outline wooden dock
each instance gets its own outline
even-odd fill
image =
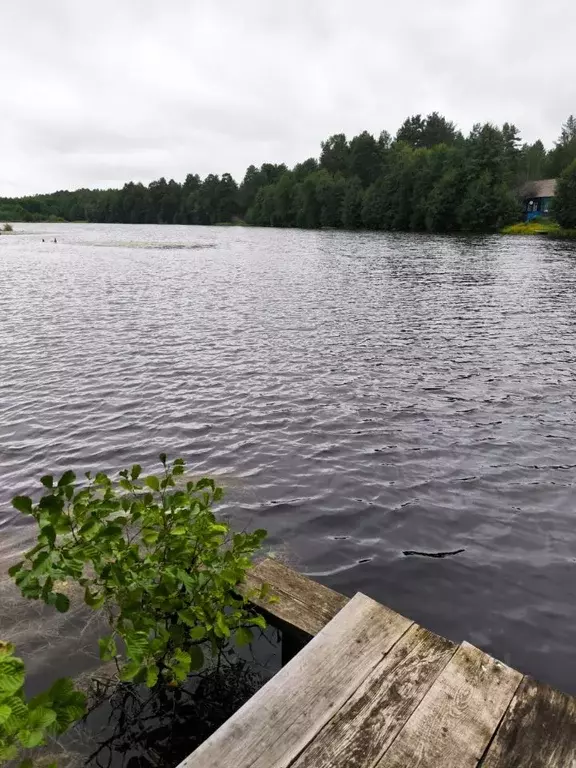
[[[254,586],[267,582],[280,601],[273,605],[261,604],[270,621],[283,629],[284,655],[292,659],[213,735],[182,763],[179,768],[477,768],[576,768],[576,700],[518,672],[467,643],[457,645],[429,631],[360,593],[349,599],[272,560],[266,560],[254,568],[249,581]]]

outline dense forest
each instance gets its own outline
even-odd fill
[[[559,176],[576,158],[576,118],[571,116],[562,127],[558,140],[549,152],[539,140],[532,144],[521,143],[519,130],[513,125],[476,124],[466,137],[446,118],[435,112],[427,116],[415,115],[405,121],[394,137],[384,130],[377,138],[365,131],[349,140],[342,134],[335,134],[321,144],[320,158],[310,158],[290,169],[286,165],[265,163],[259,168],[250,165],[239,185],[230,174],[200,176],[188,173],[183,183],[162,178],[147,185],[129,182],[122,189],[62,191],[13,199],[0,198],[0,221],[36,221],[51,220],[136,223],[213,224],[243,221],[258,226],[429,231],[439,232],[492,230],[520,218],[519,188],[525,181]]]

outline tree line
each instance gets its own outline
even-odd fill
[[[146,185],[129,181],[122,189],[65,191],[17,198],[0,198],[0,220],[27,221],[63,220],[73,221],[168,224],[215,224],[241,221],[257,226],[427,231],[437,232],[493,230],[521,218],[519,188],[525,181],[558,177],[576,158],[576,117],[568,117],[553,148],[548,152],[540,139],[532,144],[522,143],[518,128],[509,122],[499,127],[489,123],[475,125],[465,137],[453,123],[435,111],[427,116],[415,115],[406,119],[393,138],[386,130],[377,137],[365,131],[349,140],[344,134],[336,134],[321,143],[320,158],[310,158],[290,168],[283,164],[250,165],[239,185],[230,174],[201,176],[188,173],[183,183],[162,178]]]

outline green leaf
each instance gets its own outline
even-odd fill
[[[111,635],[99,639],[98,641],[100,654],[100,658],[104,661],[110,661],[116,657],[117,653],[116,643],[114,637]]]
[[[172,467],[172,474],[175,476],[180,476],[184,474],[185,468],[185,462],[182,458],[178,458],[174,460]]]
[[[47,488],[50,489],[54,487],[53,475],[45,475],[40,478],[40,482]]]
[[[141,465],[135,464],[134,464],[131,469],[131,479],[133,480],[137,480],[141,473],[142,469]]]
[[[48,561],[50,556],[49,552],[43,551],[36,556],[32,563],[31,573],[35,575],[39,574],[48,569],[49,565]]]
[[[166,465],[167,457],[165,453],[160,453],[159,455],[159,459],[161,463],[165,466]]]
[[[228,526],[224,524],[213,524],[211,527],[211,532],[216,533],[227,533],[229,530],[229,526]]]
[[[192,628],[189,634],[192,640],[201,640],[205,638],[206,634],[206,630],[204,626],[199,625]]]
[[[15,509],[24,514],[32,514],[33,505],[31,499],[27,496],[17,496],[12,499],[12,505]]]
[[[20,741],[25,748],[33,748],[38,746],[44,743],[44,732],[41,730],[28,730],[28,729],[19,732],[18,736]]]
[[[70,699],[65,707],[58,712],[58,732],[62,733],[73,723],[83,717],[86,713],[86,696],[80,692],[75,692],[74,696]]]
[[[56,531],[52,525],[46,525],[41,528],[41,536],[45,537],[46,541],[50,547],[54,546],[56,539]]]
[[[159,671],[157,665],[153,664],[154,665],[149,665],[146,669],[146,683],[147,687],[152,688],[156,685],[159,675]]]
[[[195,612],[191,609],[183,609],[185,610],[178,611],[178,615],[181,620],[186,624],[191,627],[196,627],[197,622],[198,620]]]
[[[101,528],[101,523],[96,518],[92,517],[84,523],[78,532],[81,537],[89,537]]]
[[[118,525],[115,525],[112,523],[103,528],[99,535],[103,537],[102,538],[110,540],[122,537],[123,533],[122,527]]]
[[[64,505],[64,500],[56,495],[51,494],[49,495],[44,495],[40,500],[38,505],[39,509],[47,511],[53,513],[59,513],[63,511]]]
[[[263,616],[259,615],[258,615],[251,617],[250,621],[253,626],[256,626],[264,630],[266,629],[266,621]]]
[[[70,678],[60,678],[53,684],[49,690],[49,694],[52,699],[65,701],[73,694],[75,693],[74,684]]]
[[[184,680],[190,672],[192,661],[191,655],[180,648],[177,648],[174,655],[175,661],[172,667],[176,677],[180,681]]]
[[[0,656],[0,695],[7,696],[14,693],[23,687],[25,677],[24,664],[19,658]]]
[[[128,480],[124,478],[121,478],[119,482],[119,486],[125,490],[129,492],[133,490],[133,484]]]
[[[21,693],[19,692],[9,697],[4,700],[4,704],[10,707],[12,713],[11,718],[11,722],[13,721],[20,726],[24,724],[28,717],[28,708],[21,697]]]
[[[120,680],[127,682],[131,681],[137,676],[141,669],[141,665],[135,661],[131,661],[123,667],[120,672]]]
[[[149,642],[147,633],[142,631],[127,632],[124,638],[126,645],[126,651],[129,658],[139,662],[145,657],[148,649]]]
[[[142,536],[144,543],[150,546],[155,544],[159,537],[159,533],[157,530],[148,528],[149,529],[143,529]]]
[[[174,655],[175,659],[180,663],[186,665],[184,666],[189,666],[191,659],[190,654],[180,648],[176,648]]]
[[[8,569],[8,572],[11,577],[15,577],[18,572],[22,569],[24,565],[23,561],[20,562],[12,566]]]
[[[30,711],[28,725],[31,730],[35,730],[46,729],[56,721],[56,713],[54,710],[47,708],[39,707]]]
[[[55,593],[54,604],[58,612],[62,613],[66,613],[69,609],[70,605],[70,601],[68,597],[61,593]]]
[[[61,477],[58,482],[58,487],[62,487],[70,485],[75,481],[76,477],[75,473],[71,470],[66,470]]]
[[[92,593],[87,585],[85,589],[84,599],[86,604],[90,607],[96,610],[100,609],[104,603],[105,600],[104,595],[100,595],[97,593]]]
[[[18,756],[19,751],[17,746],[13,745],[2,746],[0,741],[0,764],[10,761]]]
[[[244,627],[239,627],[236,631],[235,635],[237,644],[240,646],[246,645],[251,643],[253,639],[253,635],[252,631],[248,628]]]
[[[216,633],[220,636],[226,638],[230,636],[230,630],[222,613],[218,613],[216,618],[215,627]]]
[[[203,667],[204,663],[204,654],[201,645],[190,646],[189,654],[191,659],[190,670],[199,670]]]
[[[12,714],[12,710],[10,706],[4,703],[5,704],[0,704],[0,727],[10,718]]]
[[[150,488],[155,491],[160,491],[160,483],[159,478],[153,475],[145,477],[145,484]]]

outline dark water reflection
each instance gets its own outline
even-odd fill
[[[11,494],[30,490],[32,481],[45,471],[67,467],[112,469],[136,459],[149,463],[160,450],[185,456],[198,473],[219,473],[227,489],[226,511],[241,525],[262,525],[270,531],[272,548],[284,551],[297,566],[344,592],[363,591],[455,640],[467,639],[522,670],[576,693],[576,526],[574,521],[576,322],[576,250],[573,245],[526,238],[451,238],[215,228],[27,225],[26,234],[0,237],[0,467],[1,473],[0,558],[8,556],[26,534],[7,506]],[[466,552],[447,559],[404,558],[402,550],[460,550]],[[41,243],[41,231],[57,236],[59,244]]]

